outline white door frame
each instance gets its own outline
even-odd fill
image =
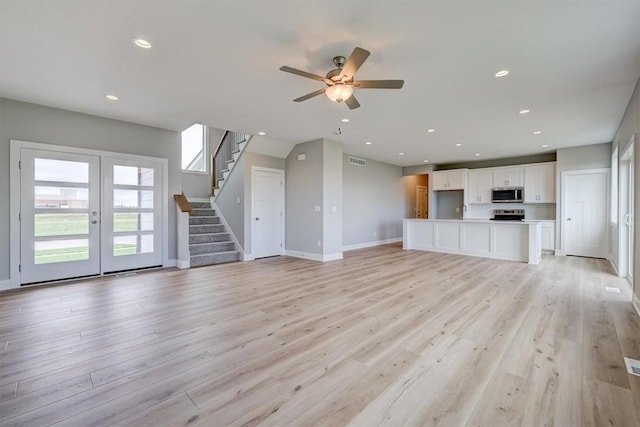
[[[633,197],[629,197],[630,191],[632,187],[634,178],[633,171],[635,167],[634,157],[635,133],[631,138],[624,153],[620,156],[619,165],[620,176],[619,195],[618,199],[619,203],[618,216],[618,232],[619,242],[618,253],[619,275],[627,278],[633,287],[634,285],[632,281],[633,271],[633,261],[630,256],[635,256],[634,251],[629,250],[633,248],[634,242],[634,217],[635,213],[633,203]],[[632,218],[626,218],[629,211],[633,212]]]
[[[282,208],[281,225],[282,234],[281,235],[282,246],[280,255],[284,255],[286,249],[285,230],[286,202],[285,195],[286,197],[285,187],[286,183],[285,178],[285,170],[256,166],[251,166],[251,208],[250,210],[251,214],[250,218],[251,228],[251,254],[250,258],[254,259],[255,237],[255,223],[253,219],[255,216],[255,205],[254,201],[255,197],[255,173],[258,171],[280,174],[282,181],[281,192],[283,204]]]
[[[567,185],[567,178],[572,175],[579,175],[593,173],[605,173],[607,182],[606,185],[606,202],[607,209],[605,209],[606,213],[605,242],[606,248],[610,247],[609,241],[610,203],[610,168],[601,168],[597,169],[579,170],[566,171],[562,171],[561,176],[561,196],[560,219],[555,225],[560,227],[560,251],[556,251],[557,255],[566,256],[566,244],[567,240],[566,235],[566,219],[567,211],[566,207],[568,202],[567,200],[568,196],[566,191]]]
[[[9,285],[6,289],[20,288],[21,279],[19,270],[20,258],[20,222],[19,218],[20,212],[20,172],[19,165],[21,148],[29,148],[39,150],[84,154],[102,157],[106,156],[122,160],[156,161],[161,165],[162,173],[162,222],[161,226],[162,240],[162,261],[163,267],[171,266],[168,256],[168,205],[169,201],[168,192],[168,159],[161,158],[82,148],[17,140],[10,140],[10,165],[9,169],[10,175],[10,192],[9,196],[10,214],[10,248],[9,259],[10,269]]]

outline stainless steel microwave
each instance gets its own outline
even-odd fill
[[[491,189],[492,197],[492,203],[524,203],[524,187],[496,187]]]

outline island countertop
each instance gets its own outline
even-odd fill
[[[403,248],[492,258],[527,262],[531,264],[538,264],[541,260],[541,220],[511,221],[498,221],[486,219],[403,219]]]

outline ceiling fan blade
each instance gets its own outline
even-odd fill
[[[399,89],[403,87],[404,81],[402,80],[361,80],[353,82],[353,86],[359,88],[368,88],[391,89]]]
[[[345,63],[339,76],[340,79],[349,80],[353,79],[354,76],[357,71],[369,56],[370,52],[366,50],[359,47],[356,47]]]
[[[326,90],[326,88],[322,88],[322,89],[317,90],[300,97],[293,100],[295,102],[301,102],[306,100],[324,93]]]
[[[287,66],[282,66],[279,70],[286,72],[309,78],[315,80],[321,81],[326,83],[326,78],[322,76],[314,74]]]
[[[354,95],[353,95],[348,98],[348,99],[344,101],[349,108],[350,109],[352,110],[360,107],[360,105]]]

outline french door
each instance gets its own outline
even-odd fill
[[[100,200],[100,192],[99,157],[95,156],[27,149],[21,149],[21,211],[20,215],[21,239],[21,283],[29,283],[100,274],[100,226],[99,222]]]
[[[20,283],[25,284],[64,279],[162,265],[162,166],[158,161],[73,153],[26,148],[20,149]]]

